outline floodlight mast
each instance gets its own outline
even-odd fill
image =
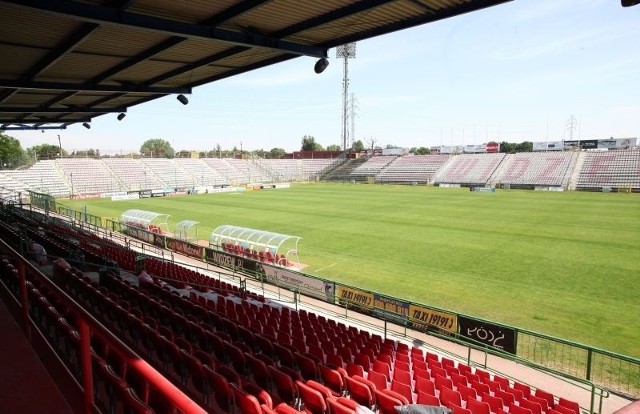
[[[342,124],[342,139],[343,151],[347,151],[348,137],[347,127],[348,119],[348,87],[349,83],[348,74],[348,59],[356,57],[356,43],[347,43],[336,48],[336,58],[344,58],[343,75],[343,89]]]

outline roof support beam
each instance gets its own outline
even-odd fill
[[[271,36],[280,37],[285,37],[293,34],[302,31],[324,24],[375,8],[376,7],[395,1],[396,0],[370,0],[368,1],[362,1],[337,9],[331,11],[324,14],[290,26],[275,32]]]
[[[22,124],[13,126],[11,125],[3,124],[0,128],[0,130],[55,130],[66,129],[66,124],[45,126],[37,125],[26,125]]]
[[[186,65],[158,76],[147,81],[146,84],[151,85],[181,74],[182,74],[213,63],[217,61],[250,49],[248,47],[236,46],[231,48]]]
[[[333,47],[348,43],[357,41],[361,39],[366,39],[400,30],[425,24],[494,6],[503,3],[511,2],[513,0],[475,0],[477,1],[466,3],[460,3],[455,6],[450,7],[434,13],[431,9],[426,9],[424,14],[406,19],[396,21],[387,25],[359,32],[333,40],[324,44],[324,46]]]
[[[72,106],[67,108],[25,107],[4,107],[0,106],[0,113],[42,113],[57,114],[73,112],[74,113],[96,114],[111,113],[116,113],[127,112],[127,107],[110,108],[112,109],[104,108],[74,107]]]
[[[57,47],[53,49],[45,56],[20,77],[21,80],[28,81],[33,79],[60,59],[72,50],[92,33],[100,25],[94,24],[86,24],[62,42]],[[13,88],[15,89],[7,89],[0,94],[0,103],[12,96],[19,89]]]
[[[24,82],[0,79],[0,88],[40,89],[41,90],[78,91],[103,92],[145,93],[158,94],[191,94],[191,87],[153,87],[142,85],[131,84],[115,85],[82,84],[55,82],[40,82],[32,81]]]
[[[328,53],[326,48],[288,41],[277,38],[255,33],[247,33],[217,28],[205,25],[188,23],[141,14],[117,10],[106,7],[66,0],[60,0],[53,2],[49,0],[7,0],[3,3],[34,9],[68,17],[72,16],[78,19],[99,24],[113,24],[152,30],[169,35],[176,36],[222,41],[237,45],[270,49],[274,49],[295,55],[305,55],[315,57],[327,57]]]
[[[232,6],[212,17],[202,23],[211,26],[216,26],[226,21],[244,13],[261,5],[272,0],[252,0],[248,1],[243,1]]]

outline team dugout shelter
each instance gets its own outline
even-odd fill
[[[125,226],[138,228],[160,234],[168,232],[168,219],[171,215],[149,211],[134,209],[130,209],[122,213],[120,217],[120,223]]]
[[[214,229],[211,234],[209,241],[211,247],[230,253],[266,263],[290,267],[290,266],[299,267],[298,244],[301,239],[300,237],[261,230],[231,225],[221,225]]]

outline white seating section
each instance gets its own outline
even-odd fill
[[[504,158],[505,154],[501,153],[493,153],[489,154],[463,154],[452,157],[434,177],[434,182],[438,183],[463,184],[474,184],[479,185],[489,183],[492,176]]]
[[[15,180],[21,183],[30,190],[45,193],[54,196],[66,196],[70,194],[71,189],[70,182],[65,180],[64,176],[56,164],[54,160],[44,160],[38,162],[30,168],[25,170],[5,171],[3,172]]]
[[[163,184],[163,187],[168,188],[181,187],[185,187],[194,185],[194,179],[190,176],[181,168],[179,168],[175,161],[171,159],[155,158],[147,158],[139,160],[156,175]]]
[[[120,182],[129,184],[127,190],[138,190],[163,187],[163,184],[155,174],[137,159],[127,158],[111,158],[102,160],[107,167],[111,172]]]
[[[342,163],[344,159],[333,159],[328,158],[324,159],[268,159],[256,160],[257,164],[265,170],[270,173],[271,177],[275,178],[274,181],[307,181],[314,180],[326,169],[335,163]]]
[[[69,184],[71,188],[71,192],[75,194],[102,193],[112,191],[118,191],[126,189],[126,184],[120,182],[116,177],[115,178],[101,161],[88,158],[63,158],[55,161],[60,171],[65,179]]]
[[[199,185],[209,186],[211,185],[215,186],[230,185],[229,181],[214,169],[209,166],[206,162],[201,159],[180,158],[174,160],[180,168],[184,169],[186,173],[193,177],[193,182]]]
[[[578,152],[533,152],[529,153],[508,154],[493,179],[501,184],[520,185],[559,186],[563,187],[567,185],[575,164]]]
[[[376,157],[372,157],[363,164],[355,168],[350,174],[352,178],[363,178],[371,176],[375,177],[381,170],[397,158],[394,156],[378,156]]]
[[[576,186],[577,189],[599,189],[603,187],[640,189],[640,149],[634,147],[634,149],[600,152],[588,152],[584,153],[584,159],[578,175]]]
[[[385,167],[376,177],[376,182],[396,182],[400,183],[405,182],[430,183],[433,176],[450,157],[447,155],[418,155],[414,156],[399,157]]]
[[[401,183],[481,185],[489,183],[527,187],[538,186],[599,190],[604,187],[640,190],[640,148],[599,152],[544,152],[509,154],[478,154],[406,156],[381,156],[368,159],[262,159],[258,160],[205,158],[201,159],[142,159],[122,158],[41,160],[26,170],[4,170],[0,172],[0,198],[15,198],[17,192],[37,191],[60,197],[68,197],[72,192],[76,195],[177,187],[240,185],[244,184],[315,180],[323,174],[323,179],[360,180],[374,177],[376,182]]]

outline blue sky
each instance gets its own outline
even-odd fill
[[[618,0],[516,0],[511,3],[359,42],[357,46],[357,58],[349,62],[350,91],[357,101],[355,139],[375,140],[376,145],[418,146],[479,144],[492,140],[517,142],[568,139],[567,121],[573,115],[577,122],[572,136],[587,139],[640,136],[640,7],[622,8]],[[343,64],[331,49],[329,68],[319,76],[313,72],[314,59],[303,57],[194,89],[189,105],[183,106],[172,96],[131,108],[123,122],[118,122],[113,114],[95,118],[89,131],[78,124],[59,132],[9,131],[25,148],[46,142],[56,145],[58,133],[67,151],[99,147],[104,154],[137,151],[147,138],[161,138],[170,142],[176,150],[208,150],[219,144],[224,148],[242,147],[246,150],[280,147],[288,151],[299,150],[303,135],[312,135],[324,146],[341,143],[342,83]]]

